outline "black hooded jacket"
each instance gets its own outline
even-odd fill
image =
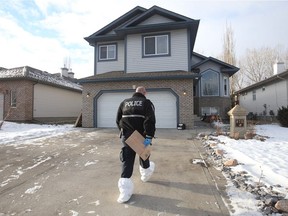
[[[132,97],[124,100],[119,106],[116,119],[116,123],[119,129],[122,130],[122,134],[127,138],[136,130],[144,136],[148,135],[149,136],[154,137],[155,131],[155,125],[156,121],[155,116],[155,109],[153,103],[142,94],[135,92]]]

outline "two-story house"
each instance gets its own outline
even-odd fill
[[[137,86],[145,86],[148,92],[147,97],[154,103],[157,121],[156,128],[176,128],[179,123],[185,124],[187,128],[193,128],[195,115],[225,113],[222,111],[227,104],[230,109],[229,86],[229,77],[239,69],[213,58],[208,58],[193,52],[194,46],[199,24],[199,20],[192,19],[156,6],[147,9],[138,6],[133,9],[85,39],[94,49],[94,75],[80,80],[83,87],[83,94],[82,123],[83,127],[116,127],[115,120],[118,107],[122,100],[131,96]],[[200,101],[203,95],[204,102]]]
[[[274,72],[273,76],[267,78],[261,81],[240,90],[235,93],[237,95],[239,104],[243,107],[248,111],[259,117],[264,116],[276,116],[279,108],[288,106],[288,71],[285,67],[284,62],[276,62],[273,66]]]

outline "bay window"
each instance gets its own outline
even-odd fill
[[[202,96],[219,96],[219,74],[216,72],[212,70],[207,70],[209,71],[204,72],[201,77],[201,92]]]

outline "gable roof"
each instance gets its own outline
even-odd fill
[[[28,66],[23,66],[25,67],[20,67],[9,69],[0,69],[0,81],[11,80],[16,80],[23,79],[35,81],[48,85],[54,86],[67,89],[81,92],[82,90],[82,86],[72,81],[68,78],[63,77],[59,77],[58,75],[51,74],[47,72],[36,69]]]
[[[107,37],[106,33],[107,34],[115,29],[120,27],[127,22],[134,18],[138,16],[147,10],[147,9],[137,6],[123,15],[118,18],[109,24],[89,36],[84,38],[90,45],[93,45],[94,42],[98,40],[102,40],[103,37]],[[120,37],[115,34],[112,34],[108,36],[110,40],[116,40]]]
[[[266,85],[274,83],[280,81],[284,80],[288,81],[288,70],[287,70],[283,72],[272,76],[266,79],[251,85],[244,88],[235,92],[235,94],[240,94],[245,92],[250,91],[256,88],[262,87]]]
[[[221,72],[228,73],[230,77],[231,76],[236,73],[239,69],[239,68],[227,63],[215,58],[211,57],[206,57],[198,53],[194,52],[193,51],[192,59],[194,54],[194,56],[196,56],[201,59],[199,62],[191,66],[191,70],[195,69],[200,66],[210,61],[220,65],[222,66],[221,68]]]
[[[190,34],[192,48],[194,47],[194,43],[198,29],[199,24],[199,20],[195,20],[181,15],[167,10],[157,6],[154,6],[147,10],[147,9],[137,6],[125,14],[98,31],[93,34],[89,36],[84,38],[90,45],[95,46],[95,43],[99,41],[109,41],[123,39],[127,34],[146,33],[156,31],[162,31],[176,29],[186,28],[189,30]],[[144,25],[138,25],[155,14],[165,17],[173,21],[174,22],[163,23]]]

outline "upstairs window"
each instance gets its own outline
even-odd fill
[[[116,49],[116,44],[109,44],[105,45],[100,45],[99,48],[99,61],[112,60],[116,60],[116,53],[117,47]]]
[[[209,71],[203,73],[201,77],[201,92],[202,96],[219,96],[219,74],[216,72],[211,70],[207,70]]]
[[[169,55],[169,35],[167,34],[163,35],[144,36],[143,38],[144,50],[144,57],[157,56]]]

